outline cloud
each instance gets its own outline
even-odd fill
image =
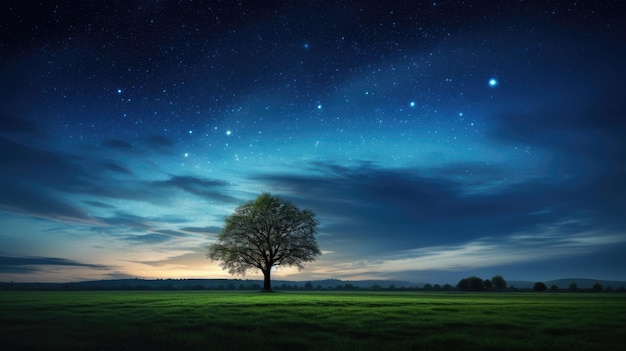
[[[191,194],[204,198],[216,200],[229,203],[238,203],[238,199],[227,194],[227,188],[231,185],[227,182],[220,180],[210,180],[192,176],[171,176],[168,180],[162,181],[157,181],[152,183],[153,186],[164,188],[170,188],[179,189]]]
[[[286,196],[299,206],[309,207],[317,213],[322,222],[320,242],[341,253],[340,247],[354,255],[376,255],[432,245],[452,245],[471,241],[486,237],[503,237],[519,232],[531,232],[556,223],[569,223],[560,227],[572,234],[592,230],[614,230],[624,223],[620,217],[597,212],[597,206],[619,212],[622,208],[594,194],[598,188],[593,184],[586,184],[580,179],[534,179],[524,182],[486,191],[466,192],[466,181],[458,181],[453,177],[426,176],[418,169],[386,169],[370,164],[350,168],[329,164],[318,163],[313,165],[307,174],[267,174],[254,176],[255,180],[265,183],[278,194]],[[479,165],[473,165],[477,172],[488,178],[501,171],[491,165],[481,169]],[[447,168],[460,169],[468,166],[464,164]],[[616,202],[624,201],[617,197]]]
[[[166,242],[172,239],[172,237],[168,235],[159,234],[153,233],[148,234],[140,235],[129,235],[122,238],[124,240],[145,244],[157,244],[161,243]]]
[[[15,117],[4,113],[0,113],[0,134],[13,135],[18,134],[39,137],[43,136],[44,134],[43,130],[36,124],[28,120],[20,118]]]
[[[445,272],[463,272],[463,274],[474,274],[478,271],[492,271],[506,266],[515,265],[517,271],[523,271],[523,266],[539,264],[543,262],[559,260],[563,262],[585,255],[596,254],[616,245],[623,247],[626,242],[626,237],[617,233],[585,232],[574,234],[563,232],[558,226],[546,227],[543,232],[519,233],[500,238],[482,238],[454,245],[438,245],[400,251],[388,256],[371,258],[365,257],[351,261],[329,259],[326,264],[314,268],[318,274],[322,273],[330,276],[347,278],[359,276],[380,277],[388,277],[392,275],[410,277],[418,277],[439,272],[434,275],[442,277],[453,276]]]
[[[134,146],[130,143],[126,141],[119,139],[109,139],[111,140],[107,140],[102,143],[103,146],[115,149],[122,151],[130,151],[134,149]]]
[[[190,252],[159,260],[147,261],[137,261],[135,262],[155,267],[184,268],[198,269],[198,267],[202,267],[204,265],[210,264],[210,260],[206,259],[206,249],[202,248],[198,248]]]
[[[151,150],[163,153],[170,153],[170,149],[174,146],[174,142],[170,139],[163,136],[157,135],[153,135],[155,136],[150,136],[144,139],[146,144]]]
[[[59,152],[37,149],[0,137],[0,208],[10,211],[38,217],[79,222],[93,221],[82,208],[75,205],[74,196],[93,197],[82,201],[101,208],[111,208],[103,205],[103,198],[132,200],[162,205],[172,199],[181,191],[208,199],[230,203],[234,203],[238,200],[228,194],[230,184],[220,180],[209,180],[198,177],[186,176],[171,176],[165,181],[145,181],[134,175],[132,171],[115,161],[90,158]],[[117,179],[107,176],[107,172],[133,177],[121,182]]]
[[[109,227],[126,227],[131,228],[137,230],[152,230],[153,226],[149,218],[144,217],[122,212],[117,212],[114,216],[104,217],[98,217],[97,219],[102,223]],[[98,230],[104,230],[102,227]]]
[[[92,224],[97,224],[95,220],[82,210],[58,199],[43,188],[36,190],[14,182],[2,182],[0,185],[0,209],[16,212],[36,217],[45,218],[49,219]]]
[[[213,226],[210,226],[206,227],[186,227],[180,228],[181,231],[201,234],[209,236],[213,236],[217,235],[222,232],[223,228],[221,227]]]
[[[0,256],[0,273],[34,273],[42,271],[44,266],[57,266],[90,268],[102,270],[110,269],[110,267],[101,265],[91,264],[60,258],[48,257],[20,257]]]
[[[160,234],[166,235],[174,237],[184,237],[189,235],[185,233],[180,231],[163,229],[164,230],[155,230],[155,233]]]
[[[86,171],[80,163],[83,159],[68,155],[32,148],[0,137],[0,206],[6,210],[23,213],[29,215],[45,218],[84,222],[94,221],[86,213],[63,198],[62,194],[69,192],[81,193],[100,192],[102,182]]]
[[[132,175],[131,171],[125,167],[115,162],[111,161],[107,161],[103,163],[103,164],[105,168],[114,172],[128,175]]]
[[[544,190],[551,194],[554,203],[561,207],[568,207],[571,211],[591,216],[597,225],[607,226],[616,225],[626,231],[626,225],[621,219],[626,213],[626,181],[626,137],[626,123],[622,116],[626,106],[626,100],[607,90],[603,96],[592,96],[580,102],[573,102],[557,109],[541,108],[525,114],[503,115],[496,119],[497,123],[489,134],[490,138],[501,143],[513,143],[524,144],[540,150],[551,157],[544,170]],[[541,192],[534,192],[535,196],[545,197]]]
[[[84,203],[85,203],[92,206],[105,209],[114,209],[117,207],[98,201],[84,201]]]

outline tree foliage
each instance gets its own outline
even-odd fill
[[[470,277],[461,279],[457,285],[458,290],[469,291],[483,291],[485,287],[484,282],[481,278],[474,276]]]
[[[496,289],[505,289],[507,284],[504,278],[500,275],[495,275],[497,276],[492,277],[491,281]]]
[[[547,290],[547,287],[545,283],[543,282],[536,282],[533,287],[532,290],[538,292],[543,292]]]
[[[263,291],[271,291],[270,277],[272,268],[276,266],[294,266],[300,269],[304,269],[304,263],[313,261],[321,254],[315,238],[318,223],[313,212],[307,209],[301,210],[290,203],[264,192],[254,200],[248,202],[236,209],[234,213],[225,219],[225,227],[218,237],[216,242],[209,246],[207,257],[213,260],[221,261],[220,266],[234,275],[245,275],[247,271],[258,269],[265,275]]]

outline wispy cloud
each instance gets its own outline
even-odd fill
[[[145,244],[157,244],[169,241],[173,238],[168,235],[159,234],[155,233],[149,233],[151,234],[135,235],[128,235],[122,238],[125,240],[134,242]]]
[[[324,273],[333,275],[340,274],[345,277],[364,275],[389,274],[407,271],[417,272],[424,271],[470,271],[488,267],[496,268],[512,264],[528,264],[564,258],[570,258],[603,250],[612,245],[622,245],[626,243],[626,237],[619,234],[605,234],[594,232],[586,232],[575,234],[557,234],[548,232],[539,234],[528,233],[512,235],[504,238],[485,238],[456,245],[427,246],[409,250],[399,251],[387,257],[367,258],[350,262],[340,261],[334,262],[330,260],[328,265],[319,270]]]
[[[0,273],[36,273],[45,270],[45,266],[58,266],[82,268],[88,268],[102,270],[107,270],[111,268],[110,266],[91,264],[60,258],[50,257],[20,257],[0,256]]]
[[[211,236],[219,234],[224,229],[221,227],[213,226],[210,226],[206,227],[186,227],[180,228],[180,230],[186,232],[202,234],[204,235]]]
[[[168,180],[152,182],[152,185],[156,187],[176,189],[182,190],[190,194],[198,196],[203,198],[217,200],[229,203],[237,203],[238,199],[229,195],[228,193],[229,183],[221,180],[211,180],[193,176],[171,176]]]

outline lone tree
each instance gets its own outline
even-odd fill
[[[313,212],[307,209],[301,210],[293,205],[267,193],[263,193],[254,200],[248,202],[236,209],[234,213],[225,219],[225,227],[218,237],[217,241],[209,246],[207,257],[213,260],[221,261],[220,266],[231,274],[245,275],[248,270],[260,269],[264,276],[263,292],[272,292],[270,277],[272,268],[276,266],[295,266],[300,270],[304,268],[304,263],[314,261],[321,253],[314,236],[317,230],[318,223]]]

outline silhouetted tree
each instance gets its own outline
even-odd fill
[[[484,289],[484,282],[481,278],[474,276],[470,277],[461,279],[457,285],[458,290],[469,291],[483,291]]]
[[[239,274],[244,275],[248,270],[255,269],[261,270],[264,276],[263,292],[272,292],[270,278],[272,268],[276,266],[295,266],[299,269],[303,269],[305,262],[314,261],[317,256],[321,255],[315,237],[318,223],[313,212],[309,210],[301,210],[293,205],[267,193],[263,193],[259,197],[236,208],[234,213],[225,219],[225,225],[216,242],[209,246],[207,257],[213,260],[221,261],[221,267],[228,270],[230,274]]]
[[[533,287],[533,291],[542,292],[546,291],[547,289],[547,287],[545,283],[541,282],[536,282]]]
[[[495,275],[497,276],[492,277],[491,281],[497,290],[498,289],[505,289],[506,287],[506,282],[504,278],[500,275]]]
[[[483,285],[485,290],[491,290],[493,288],[493,284],[491,280],[487,279],[485,281],[484,279]]]
[[[474,276],[468,278],[468,287],[470,291],[482,291],[484,287],[484,283],[482,279],[478,277]]]
[[[447,291],[448,291],[452,290],[452,286],[449,284],[444,284],[442,288],[442,290]]]
[[[313,284],[310,282],[306,282],[304,286],[304,289],[307,290],[313,290]]]
[[[424,284],[423,289],[424,290],[428,291],[433,290],[433,286],[432,285],[427,283],[428,284]]]
[[[558,291],[559,288],[557,284],[552,284],[550,288],[551,291]]]
[[[457,289],[465,291],[469,290],[469,282],[468,278],[462,278],[457,284]]]
[[[574,282],[570,284],[569,289],[571,291],[577,291],[578,289],[578,287],[576,283]]]
[[[593,290],[595,292],[601,292],[603,291],[603,287],[600,283],[596,283],[595,285],[594,283]]]

